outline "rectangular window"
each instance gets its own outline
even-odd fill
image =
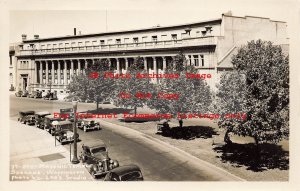
[[[194,66],[199,66],[199,59],[198,55],[193,55],[194,61]]]
[[[112,44],[113,40],[112,39],[108,39],[107,42],[107,44]]]
[[[129,43],[129,38],[124,38],[124,43],[126,43],[124,44]]]
[[[116,39],[116,44],[121,44],[121,39]]]
[[[105,44],[105,40],[100,40],[100,45],[104,45]]]
[[[97,46],[97,41],[92,41],[92,46]]]
[[[157,42],[157,36],[152,36],[152,40],[153,42]]]
[[[142,38],[142,42],[147,42],[147,36],[143,36]]]
[[[191,55],[188,55],[188,59],[190,67],[192,64],[192,62]]]
[[[201,61],[201,65],[203,68],[205,63],[204,62],[204,55],[200,55]]]
[[[161,35],[161,40],[163,41],[167,40],[167,35]]]
[[[177,34],[171,34],[172,41],[173,40],[177,40]]]
[[[91,42],[89,41],[85,41],[86,50],[90,50],[91,48]]]
[[[71,47],[76,47],[76,43],[74,42],[72,42],[71,45]]]
[[[134,37],[133,39],[133,43],[138,43],[139,42],[138,37]]]

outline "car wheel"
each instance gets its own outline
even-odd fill
[[[96,179],[95,171],[93,169],[91,172],[92,177],[95,179]]]

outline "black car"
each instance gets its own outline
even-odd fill
[[[104,181],[143,181],[144,179],[142,173],[140,169],[137,165],[124,165],[126,166],[121,166],[114,169],[107,173],[104,179]]]
[[[103,142],[102,140],[93,140],[95,141],[91,141],[85,142],[82,146],[82,150],[83,150],[80,156],[80,160],[84,163],[88,169],[89,172],[94,178],[101,177],[105,176],[109,171],[119,166],[119,164],[117,160],[112,160],[108,155],[108,151],[106,146]]]
[[[34,116],[35,112],[33,111],[21,111],[20,113],[19,111],[19,116],[18,121],[19,121],[24,124],[33,125],[35,124],[35,114]]]
[[[52,115],[47,111],[43,111],[41,112],[36,112],[35,115],[35,126],[38,128],[43,128],[43,125],[45,116],[50,115]]]

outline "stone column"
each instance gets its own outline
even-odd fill
[[[153,66],[154,72],[156,75],[157,71],[157,65],[156,58],[155,57],[151,57],[153,58]]]
[[[60,85],[61,83],[61,67],[59,59],[57,62],[58,63],[57,76],[58,80],[57,84]]]
[[[128,66],[128,58],[124,58],[125,60],[125,68],[127,74]]]
[[[38,62],[34,61],[34,83],[37,84],[38,75],[37,70],[37,63]]]
[[[63,60],[64,66],[64,85],[67,85],[67,64],[66,60]]]
[[[72,78],[74,73],[74,64],[73,60],[70,60],[71,64],[70,77],[70,82]]]
[[[54,62],[52,59],[51,64],[52,62],[52,68],[51,72],[52,76],[52,84],[56,83],[55,82],[55,73],[54,66]]]
[[[144,70],[148,71],[147,64],[147,58],[145,57],[143,57],[144,63]]]
[[[77,75],[80,75],[81,69],[81,64],[79,59],[77,60],[78,64],[77,71]]]
[[[164,57],[166,56],[162,57],[163,61],[163,70],[166,70],[166,57]]]
[[[46,84],[48,84],[49,80],[49,78],[48,73],[49,75],[48,67],[48,63],[49,62],[45,61],[46,67]]]
[[[39,61],[40,65],[39,76],[39,84],[42,84],[43,82],[43,65],[42,61]]]
[[[86,75],[86,71],[88,67],[88,62],[85,58],[84,63],[84,75]]]
[[[117,69],[117,73],[120,74],[120,65],[119,58],[116,58]]]

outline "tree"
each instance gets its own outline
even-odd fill
[[[230,120],[221,118],[219,125],[238,135],[246,136],[250,136],[254,138],[256,144],[271,142],[272,143],[277,143],[284,138],[288,138],[289,132],[289,128],[288,124],[289,120],[289,77],[288,56],[284,55],[280,46],[276,46],[269,42],[259,40],[250,42],[245,46],[241,47],[236,55],[232,57],[233,73],[226,74],[221,77],[219,91],[217,95],[219,101],[218,105],[223,105],[219,108],[222,113],[231,112],[229,113],[240,111],[247,114],[246,120]]]
[[[111,68],[110,67],[108,59],[104,59],[100,61],[99,60],[94,62],[95,63],[89,63],[87,68],[86,71],[86,75],[77,75],[73,77],[69,87],[70,92],[74,94],[83,100],[88,99],[92,100],[97,102],[97,109],[98,107],[98,102],[101,101],[107,100],[111,98],[112,98],[113,93],[115,90],[115,84],[114,79],[105,77],[105,73],[109,73],[108,72],[112,73],[113,72]]]
[[[157,83],[153,98],[147,102],[150,108],[158,110],[161,113],[167,113],[176,116],[180,113],[184,114],[189,113],[203,113],[207,112],[208,108],[211,103],[211,96],[210,89],[204,79],[186,78],[186,72],[191,73],[197,73],[197,69],[195,67],[186,65],[186,60],[184,55],[180,53],[175,57],[175,61],[173,63],[178,65],[170,67],[165,70],[165,74],[176,74],[179,78],[163,78],[160,84]],[[165,94],[178,95],[178,99],[163,99],[160,95]]]
[[[137,108],[139,107],[143,107],[147,103],[147,99],[152,99],[151,97],[152,93],[153,85],[148,78],[137,78],[137,75],[140,74],[142,75],[147,73],[147,71],[145,71],[143,67],[144,63],[143,59],[139,57],[138,57],[136,58],[135,58],[133,63],[128,67],[127,71],[127,75],[131,75],[130,76],[129,78],[120,78],[116,80],[116,90],[114,95],[114,99],[117,104],[122,106],[134,108],[134,112],[136,116],[137,112]],[[129,96],[131,97],[126,97],[125,94]]]

